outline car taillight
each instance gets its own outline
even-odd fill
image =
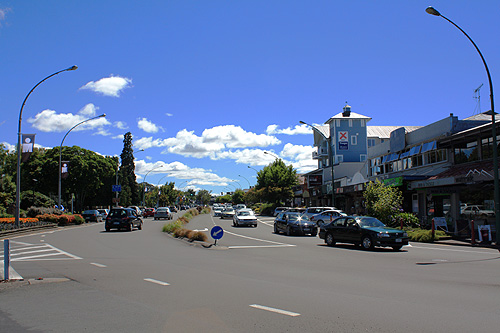
[[[122,220],[124,221],[128,221],[129,217],[123,217]]]

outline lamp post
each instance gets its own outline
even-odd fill
[[[448,21],[463,33],[473,45],[481,58],[487,74],[490,92],[490,100],[492,119],[493,156],[494,189],[494,205],[496,228],[496,246],[500,252],[500,193],[498,165],[497,139],[496,128],[496,117],[494,107],[494,99],[492,81],[489,69],[485,60],[481,52],[478,47],[468,34],[456,24],[431,6],[425,9],[427,13],[435,16],[439,16]]]
[[[254,168],[250,166],[247,166],[248,168],[253,170],[258,173],[258,172],[259,171]]]
[[[331,176],[332,180],[331,191],[331,195],[332,207],[335,207],[335,188],[334,183],[335,185],[334,179],[333,152],[331,140],[331,133],[329,138],[326,137],[319,129],[312,125],[304,122],[302,121],[298,121],[302,124],[304,124],[312,128],[315,132],[319,134],[324,138],[328,145],[328,154],[329,162],[331,169]]]
[[[75,70],[79,67],[75,66],[70,67],[54,73],[46,77],[35,85],[29,92],[25,98],[22,104],[19,115],[18,133],[17,152],[17,166],[16,170],[17,174],[16,181],[16,201],[15,224],[16,228],[20,228],[20,219],[19,221],[20,213],[20,197],[21,167],[21,136],[22,136],[21,132],[22,114],[24,106],[28,98],[33,91],[37,87],[46,80],[62,72]]]
[[[280,159],[276,154],[266,151],[264,151],[264,154],[270,155],[274,157],[276,159]]]
[[[155,167],[147,172],[145,175],[143,182],[142,181],[143,187],[143,195],[142,206],[145,207],[145,183],[144,185],[147,176],[149,173],[155,170],[163,167],[163,165],[161,165],[156,167]]]
[[[59,156],[59,162],[58,183],[58,204],[59,210],[61,207],[61,189],[62,179],[61,181],[62,175],[62,171],[61,167],[62,159],[62,146],[66,137],[73,129],[82,124],[90,121],[96,119],[107,116],[105,115],[107,114],[101,114],[101,115],[91,118],[85,120],[80,122],[74,126],[69,130],[67,132],[64,136],[62,140],[60,145]]]
[[[240,177],[246,180],[248,184],[250,190],[251,185],[250,187],[250,183],[247,178],[241,175],[237,175]]]

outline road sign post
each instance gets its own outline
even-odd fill
[[[211,229],[211,236],[215,241],[214,245],[218,244],[217,243],[217,240],[222,238],[224,232],[221,226],[216,226]]]

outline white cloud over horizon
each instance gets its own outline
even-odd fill
[[[279,125],[273,124],[274,125],[269,125],[266,130],[266,133],[269,135],[281,134],[290,135],[297,135],[312,134],[312,130],[309,126],[304,124],[298,125],[297,125],[293,128],[289,127],[284,129],[279,129]]]
[[[82,90],[90,90],[97,93],[104,95],[104,96],[119,97],[121,92],[125,89],[131,87],[132,83],[132,80],[124,77],[116,76],[111,75],[110,77],[104,78],[97,81],[91,81],[86,84],[79,89]]]
[[[99,108],[91,103],[86,105],[75,114],[69,113],[58,113],[54,110],[45,109],[33,117],[28,119],[27,122],[31,124],[35,128],[43,132],[63,132],[68,130],[79,123],[96,116],[96,112]],[[105,117],[100,117],[82,124],[75,128],[74,131],[83,131],[93,129],[97,129],[95,134],[108,135],[110,134],[102,128],[111,124]]]

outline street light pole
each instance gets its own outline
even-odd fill
[[[247,178],[241,175],[237,175],[240,177],[246,180],[248,184],[250,190],[251,185],[250,187],[250,183]]]
[[[143,186],[142,191],[143,191],[143,195],[142,206],[145,207],[145,183],[144,185],[147,175],[154,170],[158,169],[163,167],[163,165],[159,165],[161,166],[155,167],[147,172],[145,175],[143,182],[142,181]]]
[[[304,124],[312,128],[315,132],[319,134],[324,138],[328,145],[328,152],[329,162],[331,169],[331,180],[332,184],[331,185],[331,195],[332,207],[335,207],[335,188],[334,184],[335,184],[334,180],[333,151],[331,141],[331,133],[329,138],[328,138],[318,129],[314,126],[310,124],[306,123],[302,121],[298,121],[302,124]]]
[[[276,160],[279,159],[280,159],[276,154],[266,151],[264,151],[264,154],[267,154],[273,156]]]
[[[86,122],[106,116],[106,114],[101,114],[101,115],[91,118],[82,121],[71,128],[64,136],[62,140],[60,145],[59,156],[59,162],[58,183],[58,208],[61,209],[61,189],[62,179],[61,181],[62,175],[61,165],[62,161],[62,146],[66,137],[73,129],[82,124]]]
[[[20,228],[20,199],[21,167],[21,136],[22,136],[21,132],[22,114],[24,106],[28,98],[33,91],[37,87],[46,80],[60,73],[67,71],[72,71],[77,69],[77,66],[74,66],[67,68],[54,73],[46,77],[35,85],[29,92],[25,98],[22,104],[19,115],[18,133],[17,152],[17,166],[16,170],[17,174],[16,179],[16,203],[15,220],[15,224],[16,228]]]
[[[492,128],[493,150],[493,162],[494,184],[494,205],[496,229],[496,246],[500,252],[500,197],[499,174],[498,170],[499,166],[498,159],[497,143],[496,124],[496,116],[494,108],[493,86],[489,69],[485,60],[479,48],[467,33],[451,20],[444,16],[438,11],[432,7],[428,7],[426,10],[427,13],[435,16],[439,16],[448,21],[462,32],[473,45],[481,58],[487,74],[490,92],[490,101],[492,117]]]

